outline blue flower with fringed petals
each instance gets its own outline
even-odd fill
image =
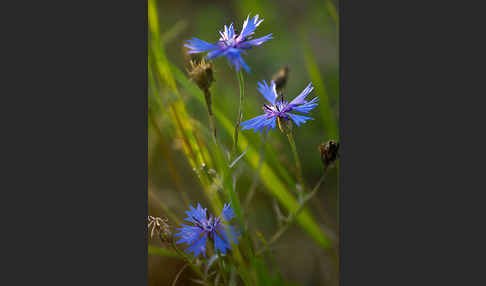
[[[202,253],[205,258],[207,240],[214,242],[214,248],[215,252],[219,251],[225,255],[227,250],[231,250],[231,242],[238,244],[238,239],[241,235],[239,231],[234,227],[228,224],[231,219],[235,217],[235,213],[230,203],[224,205],[221,216],[217,217],[210,215],[208,219],[205,207],[204,210],[198,202],[197,209],[190,205],[190,211],[186,211],[187,216],[184,220],[191,222],[192,226],[182,224],[182,228],[178,228],[178,232],[173,236],[181,238],[175,243],[185,243],[190,246],[184,250],[187,253],[193,253],[196,258]]]
[[[219,40],[215,45],[193,37],[192,40],[188,40],[184,46],[190,49],[188,53],[197,53],[208,52],[206,58],[211,59],[220,56],[225,56],[232,66],[233,64],[238,72],[242,66],[248,73],[250,70],[249,66],[244,61],[241,55],[247,50],[255,46],[259,46],[268,40],[273,39],[271,33],[263,37],[252,39],[255,29],[264,21],[257,15],[251,19],[249,14],[247,18],[244,22],[241,32],[242,33],[236,34],[232,23],[228,28],[225,24],[224,31],[219,32],[221,36]]]
[[[282,96],[279,100],[276,88],[276,84],[272,80],[270,86],[264,81],[258,83],[258,90],[270,104],[264,104],[263,108],[264,114],[241,123],[242,130],[252,129],[256,132],[265,130],[267,131],[271,129],[275,130],[277,118],[281,120],[292,120],[298,126],[313,118],[307,116],[291,113],[291,111],[307,114],[317,106],[317,101],[320,100],[316,97],[310,101],[305,100],[313,89],[312,83],[309,83],[307,87],[295,98],[290,103],[284,100]]]

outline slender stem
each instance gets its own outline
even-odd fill
[[[194,271],[195,272],[203,279],[205,278],[203,273],[201,271],[194,263],[194,262],[189,259],[185,254],[180,251],[176,245],[174,236],[172,236],[171,242],[172,246],[179,256],[181,256]]]
[[[221,274],[222,278],[223,276],[223,281],[224,285],[228,285],[228,284],[224,271],[222,265],[222,261],[220,256],[218,259],[218,264]]]
[[[185,263],[183,267],[179,270],[176,276],[173,281],[172,286],[175,286],[180,276],[186,267],[190,265],[189,263]]]
[[[237,120],[235,126],[234,137],[234,141],[232,153],[236,155],[238,144],[238,135],[241,121],[243,116],[242,113],[243,108],[244,90],[244,84],[243,71],[240,70],[240,71],[236,73],[237,75],[239,86],[239,100],[238,115]]]
[[[253,180],[247,195],[245,203],[245,209],[248,210],[251,201],[253,197],[259,182],[259,175],[261,168],[263,164],[265,152],[265,145],[268,133],[264,133],[262,137],[262,141],[261,146],[259,152],[259,160],[257,168],[254,173]]]
[[[291,132],[290,131],[287,135],[296,163],[297,173],[298,178],[298,182],[304,190],[304,187],[305,189],[304,183],[300,158],[297,151],[295,142],[293,137],[293,133]]]
[[[299,202],[299,206],[296,211],[292,214],[286,219],[286,223],[280,228],[277,231],[270,239],[266,245],[262,249],[257,252],[257,255],[261,255],[263,253],[281,237],[295,220],[296,218],[304,208],[306,204],[317,192],[319,188],[324,181],[325,177],[327,173],[327,167],[323,174],[315,186],[310,193],[306,194],[303,199]]]
[[[190,262],[187,258],[188,257],[181,252],[180,251],[177,246],[176,246],[174,237],[172,237],[171,242],[172,246],[174,249],[178,254],[179,255]]]
[[[208,111],[209,120],[210,128],[211,129],[214,141],[216,142],[216,130],[214,121],[214,117],[212,109],[211,94],[209,90],[210,89],[205,89],[204,92],[206,104]]]

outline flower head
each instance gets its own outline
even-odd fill
[[[156,235],[164,242],[168,242],[170,241],[171,233],[170,227],[168,223],[168,219],[164,217],[164,218],[149,216],[148,217],[148,225],[147,225],[150,231],[150,237],[153,238],[155,234]]]
[[[188,72],[189,77],[195,82],[200,89],[204,91],[208,89],[211,85],[214,80],[213,73],[212,64],[211,62],[207,62],[203,59],[199,62],[192,60],[190,62],[190,68]]]
[[[184,250],[188,253],[193,253],[195,257],[198,257],[201,252],[205,258],[206,244],[208,239],[214,243],[214,250],[226,254],[226,249],[231,249],[231,245],[230,242],[238,243],[237,239],[240,235],[236,228],[226,223],[236,216],[235,215],[230,203],[224,205],[221,216],[215,217],[210,214],[209,218],[206,214],[206,208],[203,209],[198,202],[197,208],[190,206],[190,211],[186,211],[187,216],[184,220],[191,222],[193,225],[186,225],[182,224],[182,228],[178,228],[178,232],[173,236],[181,238],[176,243],[185,243],[190,246]]]
[[[319,145],[320,157],[321,155],[321,160],[325,168],[327,168],[333,164],[337,159],[339,156],[339,151],[340,143],[332,140],[329,141],[324,143],[321,143],[320,147]]]
[[[273,77],[272,80],[275,82],[276,86],[276,90],[278,94],[281,94],[287,82],[289,71],[289,70],[288,66],[285,66],[279,70]]]
[[[267,131],[271,128],[275,130],[277,119],[280,123],[284,123],[290,119],[298,126],[303,123],[312,118],[307,116],[295,114],[290,112],[297,112],[307,114],[317,106],[318,97],[317,97],[308,102],[305,98],[313,89],[312,83],[309,83],[307,87],[295,98],[290,102],[285,101],[284,97],[277,98],[279,97],[276,90],[276,85],[274,81],[272,81],[270,86],[264,81],[258,83],[258,90],[264,97],[268,103],[263,105],[264,114],[241,123],[242,130],[250,129],[254,129],[255,132],[265,130]]]
[[[257,15],[250,19],[250,14],[244,22],[241,32],[238,34],[235,30],[232,23],[228,28],[225,24],[224,30],[219,32],[221,37],[215,45],[193,37],[192,40],[188,40],[184,46],[190,49],[189,54],[196,53],[208,52],[206,58],[211,59],[220,56],[225,56],[231,64],[235,67],[238,72],[242,66],[248,73],[250,69],[241,56],[245,51],[255,46],[259,46],[266,41],[273,38],[271,33],[263,37],[252,39],[255,29],[264,21]]]

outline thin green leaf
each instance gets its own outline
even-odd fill
[[[162,248],[149,245],[148,248],[148,254],[151,255],[156,255],[161,256],[172,257],[177,258],[184,259],[184,258],[180,256],[177,252],[169,249]]]
[[[330,105],[330,102],[325,85],[318,67],[317,62],[312,51],[312,50],[308,44],[305,45],[306,41],[302,41],[304,44],[304,53],[306,65],[307,70],[315,87],[315,93],[319,98],[319,107],[321,111],[323,123],[329,139],[339,140],[339,134],[336,120]]]

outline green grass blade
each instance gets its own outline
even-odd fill
[[[335,22],[337,31],[339,31],[339,15],[336,8],[334,4],[331,0],[326,0],[325,2],[325,6],[333,20]]]
[[[154,255],[170,257],[178,258],[183,259],[177,252],[169,249],[162,248],[149,245],[148,248],[148,254],[150,255]]]
[[[315,95],[319,97],[319,107],[320,109],[324,127],[329,139],[339,140],[339,135],[338,128],[336,119],[330,105],[330,102],[328,94],[314,55],[309,45],[308,44],[304,44],[304,52],[306,67],[308,72],[315,87],[314,91]],[[306,43],[304,40],[303,43]]]

